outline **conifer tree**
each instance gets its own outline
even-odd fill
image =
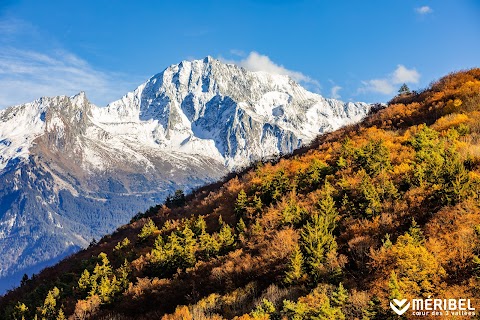
[[[217,240],[214,236],[212,236],[206,232],[204,232],[200,235],[199,240],[200,251],[201,251],[203,256],[207,259],[211,257],[216,257],[214,256],[218,255],[220,249],[220,245]]]
[[[66,320],[67,318],[65,316],[63,309],[59,309],[59,310],[56,320]]]
[[[130,239],[129,241],[128,237],[125,237],[123,240],[118,242],[114,249],[114,251],[118,251],[122,249],[127,247],[130,243]]]
[[[154,234],[158,229],[153,220],[149,218],[144,225],[141,230],[138,236],[140,240],[143,240]]]
[[[390,276],[388,284],[389,292],[389,300],[398,299],[402,299],[400,291],[400,287],[398,281],[397,275],[396,275],[395,271],[392,270]]]
[[[116,272],[118,276],[118,283],[119,289],[120,289],[124,290],[128,288],[129,282],[128,278],[131,271],[131,270],[130,266],[127,260],[125,259],[123,264],[116,270]]]
[[[206,224],[205,220],[203,216],[198,216],[195,220],[195,221],[192,227],[192,230],[196,236],[200,236],[201,234],[205,232],[206,228]]]
[[[342,283],[340,281],[338,288],[334,291],[332,292],[332,296],[331,301],[332,299],[332,305],[339,307],[343,307],[347,301],[348,297],[348,292],[344,287]]]
[[[399,95],[406,95],[411,93],[409,87],[405,84],[407,83],[403,83],[399,90],[398,91]]]
[[[413,243],[417,245],[421,245],[424,243],[425,239],[423,233],[421,229],[418,225],[416,221],[412,217],[412,223],[408,231],[408,235],[409,233],[413,240]]]
[[[235,242],[235,239],[233,231],[231,227],[227,224],[223,224],[218,235],[218,237],[221,248],[222,251],[225,252],[229,251],[233,246]]]
[[[256,195],[255,195],[253,199],[253,204],[252,202],[254,213],[260,213],[262,210],[263,205],[262,202],[261,198]]]
[[[28,307],[23,303],[19,301],[18,301],[16,305],[15,306],[13,315],[14,315],[15,320],[25,320],[25,316],[27,316],[28,312]]]
[[[60,290],[56,287],[55,286],[53,289],[48,292],[41,310],[42,317],[46,319],[50,319],[53,318],[56,313],[57,298],[59,297]]]
[[[247,229],[246,225],[243,219],[241,218],[240,218],[237,224],[236,228],[238,233],[241,234],[245,233]]]
[[[90,286],[91,282],[90,278],[90,274],[88,270],[86,269],[85,269],[82,274],[79,280],[78,281],[78,285],[80,289],[85,290]]]
[[[237,217],[241,217],[246,213],[246,209],[248,205],[248,199],[246,194],[244,190],[242,188],[238,194],[235,203],[234,210],[237,216]]]
[[[307,269],[316,283],[323,274],[324,266],[326,259],[326,255],[331,252],[335,252],[337,247],[336,241],[329,228],[330,224],[326,216],[316,214],[312,216],[311,220],[306,223],[302,230],[301,236],[302,240],[302,247],[305,253],[306,263]]]
[[[303,267],[304,263],[304,260],[303,255],[298,245],[296,247],[291,256],[286,273],[285,278],[285,283],[289,284],[293,284],[297,282],[303,277],[304,273]]]
[[[190,229],[187,224],[182,231],[183,241],[183,253],[181,258],[183,266],[181,267],[190,267],[195,265],[196,259],[195,255],[196,251],[196,242],[195,235],[191,229]]]
[[[327,228],[333,231],[336,226],[336,221],[338,214],[335,204],[335,202],[332,196],[332,192],[333,188],[327,180],[325,183],[323,190],[324,195],[322,199],[318,202],[319,211],[320,215],[324,216],[327,223]]]

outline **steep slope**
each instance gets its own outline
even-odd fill
[[[316,135],[358,121],[368,113],[370,106],[362,103],[348,103],[327,99],[309,92],[287,77],[258,72],[250,72],[208,57],[203,60],[187,61],[171,66],[119,100],[103,108],[92,105],[83,93],[70,97],[42,98],[34,102],[0,111],[0,256],[0,287],[11,286],[11,281],[18,282],[24,272],[34,272],[64,256],[88,245],[93,238],[98,238],[125,223],[136,213],[162,201],[177,189],[190,190],[207,182],[215,181],[230,171],[238,169],[258,159],[289,152],[312,140]]]
[[[187,61],[171,66],[119,100],[112,103],[104,109],[97,109],[96,117],[106,125],[111,125],[129,119],[133,122],[144,121],[153,121],[158,124],[153,131],[153,140],[167,150],[179,150],[183,152],[207,155],[217,158],[230,168],[236,168],[248,165],[251,161],[276,154],[290,152],[301,145],[310,141],[320,133],[328,132],[346,124],[357,122],[368,113],[370,106],[363,103],[344,103],[338,100],[326,99],[316,94],[309,92],[288,77],[259,72],[249,72],[242,68],[207,57],[203,60]]]
[[[471,299],[472,307],[480,308],[479,282],[480,244],[480,68],[443,77],[422,93],[396,97],[388,107],[372,115],[357,125],[346,127],[318,138],[312,144],[278,160],[260,163],[219,183],[199,189],[184,202],[160,206],[101,240],[98,244],[78,253],[43,272],[0,300],[0,309],[5,319],[33,318],[35,314],[54,319],[63,314],[82,319],[265,319],[273,318],[380,319],[398,318],[388,306],[391,299],[412,299],[432,297],[443,299]],[[410,312],[404,318],[416,318]]]
[[[40,268],[53,263],[61,257],[87,246],[93,238],[98,238],[125,223],[138,211],[142,211],[157,203],[178,188],[191,188],[220,177],[227,172],[222,163],[205,156],[193,156],[179,152],[169,152],[127,139],[116,139],[96,125],[91,116],[92,106],[82,94],[71,99],[66,97],[44,98],[24,107],[33,109],[37,113],[34,122],[36,136],[24,138],[20,133],[18,141],[11,139],[8,146],[29,151],[7,161],[0,177],[1,184],[0,197],[1,201],[0,264],[0,277],[5,279],[5,285],[17,284],[24,272],[36,272]],[[25,146],[30,138],[30,147]],[[17,112],[15,108],[8,112]]]

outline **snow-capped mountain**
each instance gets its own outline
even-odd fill
[[[98,238],[126,222],[136,213],[162,201],[169,194],[179,188],[187,190],[219,178],[230,170],[237,169],[263,157],[289,152],[310,141],[317,135],[360,120],[369,112],[370,106],[363,103],[344,103],[309,92],[288,77],[260,72],[250,72],[242,68],[207,57],[203,60],[185,61],[169,67],[120,99],[102,108],[92,105],[83,93],[70,97],[41,98],[33,102],[0,111],[0,257],[0,283],[7,284],[5,277],[16,279],[25,272],[35,271],[88,244],[93,237]]]

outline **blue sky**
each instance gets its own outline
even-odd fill
[[[199,59],[208,55],[241,65],[252,70],[263,70],[290,75],[308,88],[325,96],[345,100],[373,102],[390,100],[404,81],[413,89],[425,88],[432,81],[452,71],[480,66],[480,0],[400,0],[366,1],[350,0],[328,1],[288,0],[201,1],[83,0],[73,1],[0,0],[0,108],[15,104],[31,101],[40,96],[71,95],[83,90],[93,103],[102,106],[117,99],[169,65],[188,59]]]

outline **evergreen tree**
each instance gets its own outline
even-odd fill
[[[24,274],[22,277],[21,282],[21,286],[25,285],[27,283],[28,279],[29,279],[27,274]]]
[[[262,210],[263,204],[261,198],[256,195],[255,195],[253,199],[253,204],[252,202],[254,213],[260,213]]]
[[[227,224],[223,224],[218,235],[218,237],[222,252],[227,252],[232,249],[235,242],[235,237],[232,228]]]
[[[248,199],[247,195],[243,189],[238,193],[235,203],[234,210],[237,216],[237,217],[241,217],[246,213],[246,209],[248,205]]]
[[[318,204],[319,210],[319,214],[325,217],[325,220],[328,224],[327,228],[333,231],[336,226],[336,221],[338,214],[335,204],[335,202],[332,196],[333,188],[328,181],[326,181],[323,190],[324,195]]]
[[[296,247],[291,256],[286,273],[285,278],[285,283],[289,284],[293,284],[297,282],[303,277],[304,273],[303,267],[304,261],[303,255],[298,245]]]
[[[118,276],[118,283],[119,289],[125,290],[127,289],[129,284],[129,280],[128,278],[131,271],[131,269],[129,264],[127,260],[125,259],[123,264],[116,270],[116,272]]]
[[[90,289],[89,296],[93,296],[98,292],[100,284],[103,278],[108,278],[112,273],[112,268],[110,264],[109,260],[107,256],[103,251],[97,256],[101,263],[97,263],[90,278]]]
[[[409,88],[406,84],[407,83],[403,83],[399,90],[398,91],[399,95],[406,95],[411,93],[410,89]]]
[[[397,275],[396,275],[395,271],[392,270],[390,276],[389,283],[388,281],[389,295],[389,300],[398,299],[402,299],[402,297],[400,291],[400,287],[398,281]]]
[[[196,250],[196,242],[195,235],[191,229],[186,225],[183,230],[182,232],[183,240],[183,253],[181,258],[182,262],[182,266],[180,267],[191,267],[195,265],[196,260],[195,256]]]
[[[412,223],[408,231],[408,234],[412,237],[414,245],[421,245],[424,243],[425,239],[422,231],[415,220],[415,219],[412,218]]]
[[[194,223],[192,227],[192,230],[196,236],[200,236],[201,234],[205,232],[206,228],[206,224],[205,220],[203,216],[198,216]]]
[[[290,194],[288,202],[284,209],[283,209],[281,213],[282,217],[282,224],[285,225],[298,226],[304,217],[305,213],[305,210],[297,203],[296,199],[296,195],[293,190]]]
[[[199,239],[200,251],[202,252],[202,256],[206,259],[217,256],[220,250],[220,245],[216,238],[205,232],[200,235]]]
[[[331,301],[332,299],[332,305],[335,306],[339,307],[343,307],[347,301],[348,297],[348,292],[344,287],[341,281],[338,287],[335,291],[332,292],[332,296]]]
[[[57,316],[56,320],[66,320],[67,318],[65,316],[63,309],[60,309]]]
[[[140,240],[143,240],[154,234],[158,229],[152,219],[148,218],[146,222],[142,228],[141,231],[138,236]]]
[[[380,195],[377,190],[371,178],[363,171],[361,172],[362,180],[360,186],[360,190],[362,195],[363,201],[360,202],[360,207],[366,216],[370,216],[374,215],[379,214],[382,208],[382,203],[380,197]]]
[[[177,189],[174,194],[173,196],[168,196],[165,203],[167,207],[171,208],[178,207],[184,205],[186,199],[183,190]]]
[[[124,248],[125,248],[130,245],[130,240],[126,236],[123,240],[118,242],[114,249],[114,251],[118,251]]]
[[[315,282],[317,282],[320,277],[324,275],[326,256],[328,253],[336,251],[337,245],[331,229],[328,228],[331,224],[326,216],[315,214],[310,221],[308,221],[302,230],[301,236],[302,240],[302,247],[305,254],[307,269]]]
[[[91,282],[90,279],[90,272],[86,269],[85,269],[82,274],[79,280],[78,281],[78,285],[80,289],[85,290],[90,287]]]
[[[53,289],[48,292],[41,310],[42,317],[46,319],[50,319],[54,317],[56,313],[57,298],[59,297],[60,290],[56,287],[55,286]]]
[[[24,320],[28,313],[28,307],[23,303],[19,301],[15,306],[13,314],[15,320]]]
[[[241,234],[245,233],[247,229],[246,225],[243,219],[241,218],[240,218],[237,224],[237,227],[236,228],[238,233]]]
[[[267,299],[264,298],[258,306],[250,313],[253,319],[269,319],[271,314],[275,313],[275,307],[273,303]]]

